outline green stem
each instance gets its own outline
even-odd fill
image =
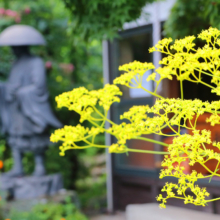
[[[136,77],[133,77],[133,78],[139,87],[140,82],[137,81]]]
[[[213,89],[215,88],[210,85],[202,81],[200,80],[202,79],[198,79],[194,74],[194,76],[198,81],[198,83],[204,84],[204,85]]]
[[[103,121],[103,119],[98,119],[91,116],[90,115],[90,119],[92,119],[94,121]]]
[[[129,83],[133,84],[134,86],[138,86],[136,84],[131,81]],[[132,87],[131,86],[131,88],[132,88]]]
[[[88,144],[88,145],[92,147],[92,146],[95,147],[102,148],[106,148],[109,146],[104,145],[100,145],[94,144],[86,140],[83,140],[84,142]]]
[[[86,146],[79,146],[75,145],[74,147],[66,147],[64,151],[74,149],[86,149],[91,147],[93,147],[88,145]]]
[[[202,163],[199,162],[199,161],[195,161],[201,164],[206,170],[213,174],[213,172],[206,166]],[[216,176],[220,176],[220,175],[215,173]]]
[[[170,145],[163,142],[158,141],[151,139],[143,137],[135,137],[131,139],[135,139],[144,140],[145,141],[154,143],[159,144],[165,146],[169,147],[168,146]]]
[[[209,184],[212,178],[216,173],[220,162],[220,160],[219,160],[215,169],[215,170],[210,178],[209,182]]]
[[[142,85],[141,88],[142,89],[147,92],[154,96],[155,96],[159,98],[163,99],[165,98],[155,93],[151,92],[143,87]]]
[[[108,119],[105,115],[104,115],[94,106],[92,106],[97,113],[98,114],[102,117],[103,117],[103,121],[105,118],[105,122],[106,121],[113,125],[117,125],[117,124]]]
[[[88,119],[87,119],[89,122],[97,127],[100,127],[98,124]]]
[[[157,85],[155,89],[154,92],[155,94],[161,81],[161,79],[157,80],[159,81],[154,81],[158,84]]]
[[[220,77],[216,76],[212,74],[210,74],[201,70],[199,70],[195,68],[195,70],[202,72],[202,73],[210,76],[215,77],[220,79]]]
[[[183,100],[184,99],[183,90],[183,81],[181,79],[180,83],[181,89],[181,99]]]
[[[171,153],[168,152],[156,151],[145,150],[131,149],[128,148],[127,151],[131,152],[142,153],[157,154],[165,155],[164,154],[166,155]]]
[[[165,122],[168,126],[176,135],[181,135],[173,129],[169,122]],[[168,118],[167,112],[166,115]]]
[[[204,200],[207,202],[211,202],[215,201],[220,200],[220,196],[219,198],[217,198],[209,200]]]
[[[171,197],[173,198],[182,199],[186,199],[183,197],[173,196],[175,197]]]
[[[210,86],[211,85],[204,83],[206,82],[200,81],[199,80],[200,83],[206,85],[206,86],[211,88],[214,89],[216,87]]]
[[[156,83],[157,83],[156,87],[154,91],[155,94],[159,85],[157,81]]]

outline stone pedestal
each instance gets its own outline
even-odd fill
[[[59,174],[55,174],[51,175],[48,175],[40,177],[34,177],[32,176],[28,177],[24,177],[14,178],[1,176],[0,179],[0,189],[8,192],[8,197],[9,197],[16,200],[17,199],[31,199],[38,198],[44,196],[51,196],[55,194],[61,189],[63,188],[63,183],[62,176]]]

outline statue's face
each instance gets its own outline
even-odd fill
[[[27,46],[13,46],[11,47],[14,54],[17,58],[18,58],[24,55],[28,55],[29,53],[29,47]]]

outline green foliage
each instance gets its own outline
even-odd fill
[[[204,29],[211,27],[209,26],[215,27],[219,29],[220,27],[220,16],[219,18],[220,10],[220,2],[213,0],[177,0],[172,9],[168,19],[165,23],[165,35],[174,39],[182,38],[189,35],[196,35]]]
[[[89,90],[101,88],[103,84],[102,75],[102,52],[101,41],[94,40],[89,43],[85,43],[77,34],[73,35],[71,31],[71,24],[67,22],[69,19],[68,12],[65,8],[64,3],[60,0],[49,0],[47,1],[41,0],[9,1],[4,1],[0,0],[0,8],[5,10],[0,20],[0,32],[10,25],[17,24],[26,24],[34,27],[41,32],[47,42],[46,47],[40,46],[31,48],[34,53],[40,56],[44,59],[47,72],[48,86],[50,94],[50,102],[56,115],[60,119],[63,124],[67,124],[74,125],[78,123],[79,117],[78,113],[70,112],[64,109],[57,109],[55,101],[55,96],[64,92],[80,86],[86,86]],[[75,181],[82,169],[83,165],[79,164],[78,157],[76,152],[71,152],[64,158],[60,158],[58,145],[55,144],[50,146],[46,154],[46,167],[48,173],[62,172],[64,179],[64,186],[69,189],[75,188]],[[0,80],[4,81],[7,77],[14,58],[9,47],[0,47]],[[5,148],[2,157],[4,164],[4,172],[9,170],[13,166],[13,161],[10,154],[10,150],[3,143],[0,148]],[[34,168],[33,155],[26,153],[23,160],[24,168],[27,174],[31,174]],[[12,11],[16,16],[7,15],[6,10]],[[81,153],[87,155],[87,151]]]
[[[11,220],[87,220],[87,217],[80,212],[75,206],[72,202],[70,198],[67,198],[65,203],[63,204],[52,203],[40,204],[35,205],[31,210],[32,211],[22,212],[17,211],[19,210],[14,210],[10,211],[8,218]]]
[[[93,178],[87,175],[84,179],[80,179],[76,181],[77,193],[78,191],[80,201],[82,206],[85,209],[92,209],[93,211],[98,210],[99,210],[104,207],[106,207],[106,175],[98,176],[100,177]]]
[[[123,28],[123,24],[137,19],[141,15],[141,11],[142,7],[149,3],[150,3],[156,0],[94,0],[90,1],[86,0],[63,0],[66,6],[70,11],[72,15],[71,23],[71,27],[73,34],[79,36],[83,39],[87,40],[92,39],[112,39],[117,36],[117,31]]]
[[[3,169],[3,171],[7,171],[11,169],[13,164],[13,160],[10,154],[10,151],[7,151],[6,143],[4,139],[1,139],[0,142],[0,160],[4,162]]]

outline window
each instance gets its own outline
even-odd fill
[[[110,43],[110,77],[112,82],[118,75],[123,74],[118,71],[118,66],[127,63],[131,62],[135,60],[142,62],[152,62],[152,54],[149,53],[148,50],[152,45],[152,25],[142,27],[128,30],[120,33],[120,38],[114,40],[114,42]],[[137,170],[146,172],[150,172],[155,171],[155,162],[154,155],[148,154],[133,153],[129,153],[129,155],[123,154],[113,154],[113,161],[114,167],[116,171],[123,171],[136,172]],[[121,91],[123,92],[123,96],[120,103],[115,103],[112,107],[111,112],[112,120],[117,123],[121,123],[119,117],[123,112],[127,111],[134,105],[147,105],[152,106],[153,102],[153,96],[140,89],[130,89],[125,86],[120,86]],[[127,147],[132,148],[154,150],[154,144],[148,142],[137,140],[131,140],[127,142]],[[152,81],[147,83],[146,78],[152,72],[148,71],[144,75],[142,84],[147,90],[153,91],[154,87]],[[148,138],[153,138],[153,135],[147,135]],[[112,138],[112,142],[116,142],[116,139]]]

